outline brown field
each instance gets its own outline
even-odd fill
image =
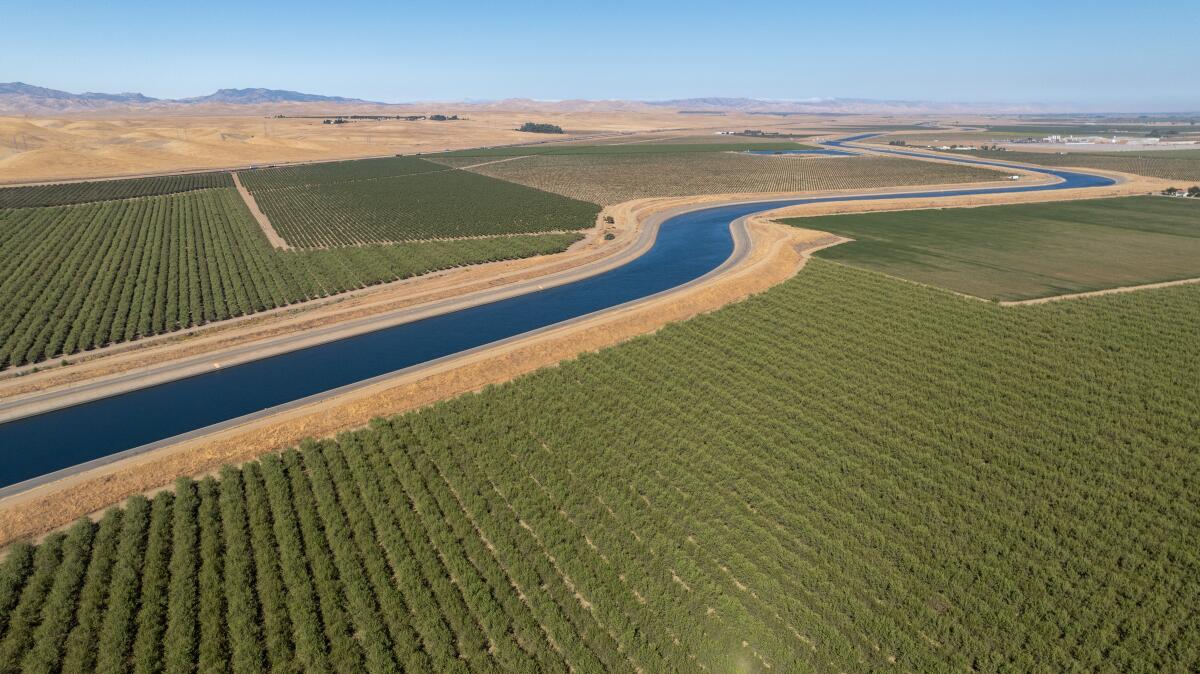
[[[897,158],[867,157],[761,156],[737,153],[683,154],[565,155],[536,156],[471,168],[475,172],[593,203],[612,204],[642,198],[712,194],[794,192],[882,188],[892,186],[977,182],[1003,179],[1005,174],[988,169]],[[437,159],[445,163],[463,163],[467,158]]]
[[[134,175],[276,163],[300,162],[437,151],[492,145],[565,140],[580,136],[596,136],[588,143],[669,142],[747,142],[754,138],[715,136],[714,131],[754,129],[797,134],[836,135],[876,125],[910,124],[913,120],[875,115],[847,116],[812,115],[788,116],[738,114],[692,115],[645,106],[622,106],[517,103],[509,107],[501,104],[419,104],[364,108],[315,104],[236,106],[230,105],[155,111],[116,109],[85,113],[54,115],[0,116],[0,185]],[[361,114],[392,115],[427,115],[436,113],[460,115],[461,121],[357,121],[340,125],[323,125],[321,116]],[[522,133],[512,130],[524,121],[542,121],[561,125],[567,136]]]
[[[284,109],[290,115],[355,114],[457,114],[467,118],[459,121],[359,121],[338,125],[323,125],[321,119],[272,118],[276,111],[266,107],[256,114],[233,108],[214,109],[210,114],[138,116],[0,117],[0,184],[135,175],[159,172],[234,167],[255,164],[294,162],[438,151],[487,145],[563,139],[559,137],[513,131],[519,124],[530,119],[558,124],[570,134],[601,134],[687,127],[692,128],[746,124],[737,118],[681,116],[672,111],[623,113],[470,110],[448,104],[445,108],[347,110],[311,107]]]

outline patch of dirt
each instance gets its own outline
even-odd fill
[[[237,191],[246,205],[249,211],[273,247],[280,250],[287,250],[291,248],[275,229],[266,214],[262,212],[252,194],[242,184],[238,172],[234,171],[231,175]]]

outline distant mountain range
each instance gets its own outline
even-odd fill
[[[568,112],[623,110],[672,110],[705,113],[789,114],[870,114],[883,115],[906,114],[1010,114],[1043,113],[1051,111],[1050,107],[1037,104],[946,103],[942,102],[883,100],[848,98],[827,98],[800,100],[779,100],[731,97],[702,97],[651,101],[605,100],[584,100],[580,99],[549,101],[530,99],[508,99],[472,103],[472,107],[501,110],[552,110]]]
[[[578,99],[549,101],[522,98],[439,104],[486,110],[581,112],[675,110],[710,113],[859,114],[1037,113],[1050,111],[1045,105],[1010,105],[857,99],[772,100],[748,98],[706,97],[655,101],[601,100]],[[151,111],[185,110],[196,107],[257,106],[297,106],[305,104],[370,107],[413,104],[390,104],[359,99],[263,88],[221,89],[210,95],[178,99],[157,99],[138,93],[73,93],[16,82],[0,84],[0,114],[52,114],[125,109]]]
[[[151,103],[157,100],[138,93],[124,93],[114,94],[87,92],[79,94],[30,85],[19,82],[0,83],[0,109],[8,108],[10,105],[19,104],[56,109],[72,107],[105,107],[112,104],[122,104],[126,105]]]
[[[180,103],[202,103],[253,104],[276,103],[304,103],[317,102],[326,103],[384,105],[380,103],[360,99],[302,93],[288,90],[280,90],[260,88],[249,88],[245,89],[221,89],[210,95],[176,100]]]
[[[115,94],[88,92],[78,94],[17,82],[0,83],[0,113],[18,114],[58,112],[77,112],[115,108],[165,108],[211,104],[244,105],[316,103],[366,105],[386,105],[381,103],[359,99],[311,94],[292,91],[260,88],[234,89],[221,89],[210,95],[180,99],[159,99],[129,92]]]

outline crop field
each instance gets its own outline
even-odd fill
[[[714,132],[694,131],[688,132],[683,135],[678,131],[643,132],[600,138],[586,138],[562,141],[554,144],[559,147],[602,146],[628,146],[645,144],[662,145],[687,144],[715,145],[757,143],[764,143],[768,144],[802,142],[804,138],[812,137],[815,133],[793,133],[789,131],[782,131],[787,137],[755,137],[740,135],[719,135]],[[432,158],[443,157],[445,153],[428,155]]]
[[[984,131],[937,130],[932,132],[918,133],[892,133],[867,139],[861,142],[877,145],[886,145],[892,141],[901,141],[913,145],[989,144],[1011,140],[1035,138],[1040,138],[1039,134],[1019,133],[1007,133]]]
[[[795,279],[749,300],[519,380],[256,462],[118,508],[34,545],[16,545],[0,565],[0,660],[4,671],[87,671],[588,672],[1044,671],[1185,672],[1200,666],[1200,552],[1193,543],[1200,535],[1200,388],[1200,287],[1189,286],[1070,302],[1007,309],[815,259]]]
[[[1200,181],[1200,149],[1194,150],[1131,151],[1058,153],[1003,151],[982,151],[970,152],[970,156],[1042,165],[1087,168],[1125,172],[1140,175],[1187,182],[1184,188]]]
[[[817,256],[993,300],[1016,300],[1200,277],[1200,201],[1146,196],[1066,202],[826,216],[784,220],[791,225],[839,234],[855,240],[819,252]]]
[[[97,181],[0,188],[0,209],[63,205],[179,193],[202,189],[233,186],[232,178],[228,172],[210,172],[163,176],[146,178]]]
[[[576,233],[424,242],[393,246],[369,246],[327,251],[278,251],[271,247],[234,189],[224,188],[173,195],[69,206],[0,210],[0,369],[262,310],[450,267],[561,251],[580,238]]]
[[[1156,131],[1165,134],[1188,134],[1200,132],[1195,125],[1175,125],[1115,124],[1099,123],[1097,124],[1054,124],[1032,125],[995,125],[985,127],[990,131],[1005,133],[1020,133],[1046,135],[1065,135],[1098,136],[1117,134],[1146,136]]]
[[[661,144],[689,144],[716,145],[758,143],[774,144],[779,143],[786,144],[790,142],[802,143],[804,139],[818,135],[813,133],[796,133],[789,131],[778,131],[788,137],[777,138],[767,137],[763,138],[741,135],[717,135],[713,134],[680,136],[668,136],[661,139]]]
[[[710,194],[863,189],[896,186],[1001,180],[1005,174],[986,169],[897,158],[865,157],[767,156],[722,152],[708,153],[538,156],[479,166],[471,171],[593,203],[609,205],[637,198]]]
[[[239,177],[245,187],[253,193],[268,190],[313,185],[326,185],[370,179],[394,177],[444,170],[445,167],[410,156],[317,163],[313,164],[239,171]]]
[[[392,177],[374,177],[342,182],[306,184],[285,188],[252,191],[256,201],[281,236],[294,247],[316,248],[441,238],[487,236],[585,229],[594,225],[599,206],[518,184],[422,161],[423,165],[438,169]]]
[[[585,145],[562,143],[528,146],[515,146],[469,149],[428,156],[434,160],[462,157],[509,157],[539,155],[623,155],[733,152],[749,150],[781,150],[814,149],[810,146],[788,140],[762,141],[751,139],[730,140],[726,138],[721,140],[710,139],[705,142],[674,142],[664,139],[653,142],[631,142]]]

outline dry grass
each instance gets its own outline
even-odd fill
[[[323,125],[321,119],[273,119],[276,111],[291,115],[319,115],[331,113],[327,107],[263,107],[250,110],[228,106],[200,111],[190,116],[124,112],[56,117],[0,117],[0,184],[131,175],[184,170],[428,152],[488,145],[548,140],[537,134],[519,133],[512,129],[531,118],[560,125],[570,133],[628,132],[681,127],[745,126],[753,120],[735,116],[691,119],[671,111],[613,112],[514,110],[484,110],[450,104],[359,110],[341,109],[332,112],[399,115],[440,113],[466,115],[466,119],[452,122],[364,121],[338,125]]]

